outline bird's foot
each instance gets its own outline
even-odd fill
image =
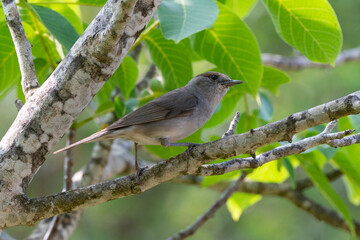
[[[143,167],[138,167],[136,170],[136,175],[135,175],[137,183],[140,183],[139,178],[143,171],[149,167],[147,166]]]
[[[192,143],[188,143],[190,144],[186,147],[188,147],[185,152],[188,153],[195,147],[200,145],[202,144]]]

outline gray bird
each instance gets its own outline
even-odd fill
[[[210,118],[218,105],[229,89],[229,87],[242,83],[242,81],[236,80],[232,80],[226,75],[216,72],[206,72],[195,77],[184,87],[171,91],[153,100],[118,120],[106,128],[55,152],[55,154],[69,149],[81,144],[98,141],[118,138],[130,140],[134,142],[135,150],[135,156],[136,178],[138,178],[144,168],[139,168],[137,160],[137,144],[150,145],[161,145],[165,147],[174,146],[184,146],[191,147],[197,144],[192,143],[174,143],[185,138],[193,133],[203,126]]]

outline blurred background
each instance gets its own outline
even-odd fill
[[[196,218],[207,210],[219,197],[220,193],[210,189],[181,184],[165,183],[141,194],[120,199],[86,209],[77,229],[71,239],[163,239],[168,237],[191,224]],[[285,199],[274,197],[264,197],[261,201],[245,211],[236,223],[233,219],[225,206],[193,236],[188,239],[275,239],[279,240],[302,239],[356,239],[346,232],[332,227],[327,224],[317,220]],[[286,72],[291,76],[291,82],[280,86],[278,96],[270,96],[274,106],[274,114],[273,121],[281,119],[295,112],[307,109],[359,90],[360,86],[360,62],[354,62],[332,68],[325,69],[310,69]],[[263,53],[274,53],[286,55],[293,55],[293,50],[280,39],[276,33],[273,24],[262,3],[260,1],[245,20],[255,35]],[[63,173],[63,155],[50,155],[32,182],[28,190],[28,196],[35,197],[56,193],[62,191]],[[360,45],[360,1],[350,0],[330,0],[342,28],[344,40],[343,49],[353,48]],[[17,111],[14,104],[17,92],[13,91],[0,102],[1,115],[0,136],[3,136],[16,116]],[[91,153],[92,144],[77,147],[74,153],[75,171],[85,164]],[[346,203],[354,218],[360,221],[360,209],[347,202],[345,187],[340,179],[332,183],[335,189]],[[20,239],[25,237],[32,231],[33,227],[15,227],[7,230],[10,235]],[[98,130],[98,126],[92,122],[78,130],[76,138],[80,139]],[[307,190],[306,195],[325,206],[331,208],[314,188]],[[99,9],[95,7],[83,7],[82,12],[90,21]],[[222,133],[229,123],[227,122],[218,130]],[[65,146],[64,138],[55,149]],[[302,172],[296,172],[297,178],[302,176]],[[195,73],[201,70],[194,68]],[[86,111],[81,117],[86,117]],[[140,76],[145,73],[140,71]]]

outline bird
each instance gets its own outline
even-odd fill
[[[138,144],[147,145],[160,145],[164,147],[177,146],[185,146],[189,148],[198,145],[195,143],[177,143],[177,141],[184,139],[202,127],[211,117],[215,111],[218,105],[229,89],[231,87],[243,83],[241,80],[231,80],[227,75],[217,72],[211,71],[197,75],[192,79],[183,87],[171,91],[151,101],[116,121],[107,127],[85,138],[54,152],[56,154],[65,151],[81,144],[104,140],[118,139],[126,139],[134,142],[135,154],[136,179],[138,180],[141,173],[146,167],[140,168],[138,164],[137,153],[137,148]]]

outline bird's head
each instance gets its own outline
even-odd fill
[[[206,94],[214,94],[218,93],[224,95],[230,87],[242,83],[242,81],[238,80],[232,80],[227,76],[224,74],[212,71],[208,72],[206,72],[198,75],[191,80],[188,84],[188,86],[196,88],[197,91],[200,91]]]

